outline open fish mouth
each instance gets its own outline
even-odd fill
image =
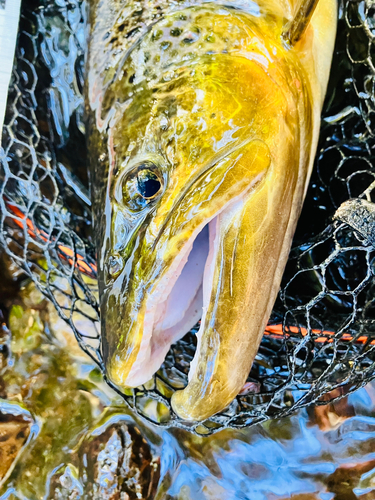
[[[163,362],[170,346],[181,338],[202,319],[201,326],[197,334],[198,343],[195,356],[190,368],[189,375],[190,380],[199,359],[201,346],[200,341],[203,331],[205,313],[208,309],[213,283],[214,271],[217,256],[220,250],[220,240],[217,236],[219,219],[228,217],[241,207],[244,202],[240,199],[231,203],[203,225],[203,227],[198,227],[180,251],[173,263],[147,299],[144,319],[143,336],[138,356],[126,381],[126,385],[133,387],[139,386],[148,381],[159,368]]]
[[[102,297],[102,318],[104,322],[103,349],[109,379],[121,389],[138,386],[148,381],[161,365],[172,343],[178,340],[202,318],[196,354],[191,366],[189,381],[200,380],[200,392],[210,392],[212,378],[218,379],[218,369],[226,385],[234,381],[230,397],[240,390],[249,370],[249,359],[240,369],[239,379],[230,377],[228,371],[223,369],[232,358],[233,353],[225,347],[236,330],[236,307],[246,308],[246,302],[237,295],[249,296],[241,291],[241,263],[247,251],[244,237],[240,231],[246,231],[247,215],[251,209],[248,205],[252,197],[262,192],[270,167],[271,160],[268,146],[262,140],[248,140],[233,149],[212,167],[208,168],[190,188],[188,195],[183,197],[173,211],[159,217],[157,211],[141,238],[137,238],[132,255],[115,280],[107,286]],[[216,364],[211,358],[220,352],[229,359]],[[216,334],[216,348],[212,348]],[[232,256],[228,262],[228,251]]]
[[[210,244],[216,218],[207,224],[203,228],[198,234],[193,236],[181,250],[179,257],[163,278],[147,301],[143,339],[139,355],[133,367],[132,374],[126,381],[132,387],[138,386],[149,380],[161,365],[171,345],[178,340],[196,324],[202,318],[203,298],[203,286],[204,278],[207,274],[207,269]]]

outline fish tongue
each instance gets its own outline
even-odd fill
[[[220,221],[220,215],[214,218],[208,225],[209,237],[209,252],[206,260],[203,279],[203,300],[201,325],[199,330],[196,335],[197,337],[197,347],[194,358],[191,363],[188,378],[189,382],[191,381],[198,367],[199,360],[202,347],[202,338],[205,322],[207,317],[208,307],[213,286],[214,274],[216,262],[218,257],[219,245],[219,230],[218,225]]]
[[[184,335],[201,317],[201,295],[200,290],[203,278],[203,273],[208,251],[208,228],[206,225],[198,235],[189,254],[187,262],[182,264],[178,270],[179,276],[171,290],[165,292],[166,298],[158,307],[157,315],[154,328],[157,337],[162,332],[168,332],[172,335],[170,343],[176,339]],[[192,305],[198,310],[191,319],[191,313]],[[183,323],[185,330],[177,326]],[[186,330],[186,324],[189,325]]]

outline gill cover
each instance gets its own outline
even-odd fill
[[[277,293],[310,174],[318,137],[320,112],[327,82],[335,32],[336,0],[323,0],[301,30],[292,23],[301,8],[283,0],[249,2],[248,12],[209,2],[165,15],[164,19],[155,22],[123,56],[105,81],[105,93],[99,99],[95,79],[89,88],[90,107],[94,114],[97,145],[106,148],[107,167],[94,166],[94,178],[99,184],[93,199],[99,243],[100,291],[103,354],[109,379],[121,389],[143,385],[159,369],[171,344],[181,337],[201,318],[196,354],[191,365],[187,387],[173,395],[172,404],[178,416],[188,420],[203,420],[226,407],[238,393],[246,381]],[[293,43],[284,35],[293,32]]]

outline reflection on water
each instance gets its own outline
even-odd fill
[[[291,418],[269,422],[241,432],[228,431],[199,441],[190,440],[188,436],[173,432],[167,434],[174,436],[173,449],[178,451],[172,459],[168,458],[173,471],[169,493],[172,498],[217,499],[274,499],[278,498],[323,499],[375,498],[375,475],[375,420],[371,415],[373,408],[374,387],[368,386],[339,403],[307,412],[305,409]],[[182,452],[181,462],[177,463],[177,454]],[[170,437],[165,446],[171,448]],[[162,464],[166,462],[162,456]]]
[[[375,385],[370,385],[334,404],[301,411],[290,418],[270,421],[252,428],[237,431],[228,429],[205,439],[177,429],[163,429],[152,426],[132,415],[121,399],[104,384],[98,371],[78,348],[68,329],[59,319],[51,305],[40,296],[32,286],[26,285],[17,303],[11,307],[8,321],[13,339],[4,325],[0,345],[10,345],[10,352],[1,348],[3,368],[1,381],[0,420],[2,499],[114,499],[243,500],[271,500],[292,498],[296,500],[349,500],[354,499],[369,500],[375,498]],[[60,337],[56,341],[55,330]]]

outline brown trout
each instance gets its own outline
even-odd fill
[[[321,109],[327,84],[335,36],[337,13],[336,0],[231,0],[226,2],[176,1],[91,0],[88,61],[87,108],[94,222],[97,239],[103,358],[109,380],[121,390],[146,383],[160,367],[170,347],[201,319],[195,356],[191,364],[188,386],[172,395],[172,408],[183,420],[200,421],[224,409],[241,390],[250,371],[277,294],[313,164],[319,132]]]

